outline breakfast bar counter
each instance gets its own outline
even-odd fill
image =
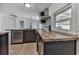
[[[77,36],[75,35],[66,34],[52,31],[47,32],[41,31],[36,31],[38,32],[38,36],[37,39],[38,37],[37,44],[37,50],[38,54],[39,54],[42,55],[40,54],[45,55],[72,55],[76,54],[76,46]]]
[[[65,41],[76,40],[77,36],[78,35],[70,35],[61,33],[53,32],[54,31],[49,32],[45,32],[41,31],[43,32],[38,31],[41,38],[42,38],[43,42],[46,42],[51,41],[49,42],[54,41]]]

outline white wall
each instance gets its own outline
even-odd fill
[[[4,28],[2,28],[4,32],[6,29],[12,29],[16,28],[16,22],[15,18],[7,15],[3,15],[2,20],[2,26]]]
[[[15,18],[10,16],[11,15],[5,14],[1,14],[0,19],[0,29],[1,33],[3,30],[3,32],[7,30],[5,29],[11,29],[16,28],[16,19]]]
[[[53,3],[49,8],[49,15],[51,15],[63,7],[68,3]]]
[[[2,15],[0,13],[0,31],[2,31]]]
[[[20,21],[23,20],[24,22],[24,28],[30,28],[30,24],[32,21],[32,28],[36,29],[35,28],[37,29],[39,27],[40,21],[35,19],[30,19],[26,17],[16,17],[16,18],[11,16],[7,14],[1,14],[0,17],[0,31],[3,32],[1,31],[6,31],[6,29],[13,29],[18,28],[16,29],[21,28],[20,25]]]
[[[72,5],[73,7],[73,15],[72,13],[73,18],[73,22],[72,23],[74,24],[73,28],[75,28],[75,32],[78,33],[79,33],[79,3],[76,3]]]
[[[32,28],[36,28],[37,29],[39,25],[39,20],[31,19],[32,18],[21,17],[17,17],[16,21],[17,25],[16,23],[17,27],[17,28],[21,28],[20,25],[20,21],[23,20],[24,22],[24,28],[30,28],[30,23],[32,23]]]

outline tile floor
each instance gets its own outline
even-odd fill
[[[9,49],[9,55],[37,55],[36,48],[36,43],[24,43],[22,44],[12,44]]]

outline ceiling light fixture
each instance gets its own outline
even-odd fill
[[[31,4],[29,3],[24,3],[24,6],[28,8],[32,7],[31,6]]]

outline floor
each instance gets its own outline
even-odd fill
[[[22,44],[12,44],[9,49],[9,55],[37,55],[36,48],[36,43],[24,43]]]

